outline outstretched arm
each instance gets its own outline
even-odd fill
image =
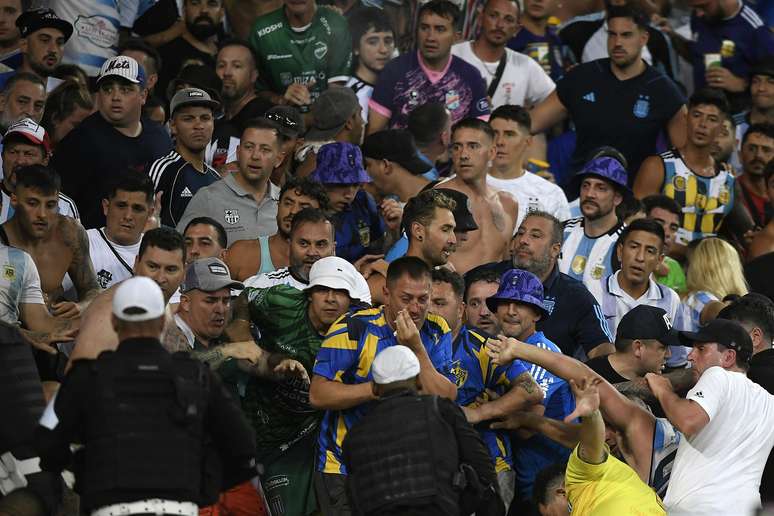
[[[517,411],[526,410],[533,406],[541,403],[543,398],[543,392],[528,372],[522,372],[514,381],[510,389],[503,395],[494,400],[483,403],[473,407],[462,407],[469,423],[475,424],[481,421],[504,418]]]
[[[560,444],[568,448],[573,449],[578,443],[580,439],[580,425],[552,419],[536,413],[519,411],[510,414],[504,420],[492,423],[490,427],[494,429],[523,430],[540,433]]]
[[[709,423],[710,417],[701,405],[692,400],[678,397],[673,390],[669,380],[653,373],[648,373],[645,378],[660,404],[669,421],[681,432],[688,437],[695,435]]]
[[[591,464],[602,464],[607,458],[607,452],[605,448],[605,426],[599,409],[600,399],[597,387],[601,380],[600,378],[587,377],[577,383],[571,378],[570,382],[576,401],[576,410],[565,418],[565,422],[569,422],[580,416],[581,421],[580,428],[580,441],[578,447],[578,456],[585,462]]]
[[[90,256],[88,235],[83,227],[77,221],[69,220],[61,226],[64,228],[63,237],[68,246],[72,248],[72,261],[68,270],[69,274],[78,294],[77,311],[67,309],[75,307],[73,303],[61,302],[52,304],[53,315],[70,317],[80,315],[101,290],[99,286]]]

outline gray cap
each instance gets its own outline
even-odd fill
[[[210,95],[204,90],[197,88],[185,88],[174,94],[170,103],[170,111],[173,115],[178,108],[190,105],[202,106],[211,108],[213,111],[217,111],[220,107],[220,103],[212,99]]]
[[[281,106],[275,106],[267,110],[264,117],[275,122],[279,126],[279,130],[281,134],[288,138],[296,138],[305,134],[305,126],[303,117],[298,109],[293,106],[279,105]]]
[[[181,294],[196,289],[206,292],[213,292],[224,288],[237,289],[243,289],[245,285],[232,279],[227,265],[222,261],[213,257],[196,260],[187,267],[184,280],[180,287]]]
[[[306,135],[306,141],[326,141],[332,139],[344,126],[347,121],[356,111],[361,109],[357,96],[351,88],[342,86],[330,86],[327,90],[323,91],[311,106],[311,112],[313,119],[312,126]]]

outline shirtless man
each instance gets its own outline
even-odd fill
[[[465,241],[459,243],[455,253],[449,260],[459,274],[463,274],[477,265],[509,259],[508,245],[514,232],[518,214],[518,203],[510,194],[497,191],[486,184],[487,174],[496,153],[494,132],[488,124],[478,119],[468,118],[457,123],[452,130],[452,158],[456,177],[438,184],[438,187],[446,188],[460,191],[468,196],[473,216],[479,228],[468,233]]]
[[[239,240],[232,244],[228,250],[225,261],[230,269],[232,277],[240,282],[255,275],[270,272],[289,265],[289,255],[290,247],[289,240],[291,224],[294,215],[305,208],[328,209],[328,197],[322,185],[307,178],[291,177],[283,186],[280,193],[277,215],[277,232],[273,235],[260,237],[254,240]]]
[[[53,315],[65,318],[77,318],[100,291],[90,257],[88,236],[83,227],[75,220],[58,214],[60,182],[58,174],[52,169],[42,165],[31,165],[17,169],[16,189],[11,198],[14,215],[0,227],[0,237],[6,244],[22,249],[30,254],[40,273],[42,290]],[[63,289],[62,284],[65,273],[69,274],[78,295],[78,303],[63,300]]]

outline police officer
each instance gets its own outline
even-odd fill
[[[197,516],[199,506],[213,503],[221,491],[254,476],[255,438],[239,408],[206,366],[184,354],[168,355],[158,338],[164,326],[165,302],[159,286],[148,277],[135,277],[122,282],[113,297],[111,323],[119,338],[118,350],[104,352],[95,360],[77,360],[43,414],[36,438],[43,471],[58,472],[71,464],[70,442],[84,445],[76,454],[73,467],[82,510],[93,516],[111,516],[144,514]]]
[[[482,499],[496,500],[491,506],[503,509],[495,488],[497,480],[492,462],[477,432],[466,421],[462,411],[450,400],[436,396],[418,395],[420,364],[415,354],[406,346],[397,345],[388,347],[377,355],[372,366],[373,390],[378,399],[372,410],[349,431],[342,444],[344,462],[348,470],[350,503],[356,514],[385,516],[392,515],[451,515],[470,514]],[[472,489],[464,490],[466,482]]]

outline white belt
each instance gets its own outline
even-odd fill
[[[198,516],[198,506],[192,502],[182,502],[158,499],[150,499],[127,503],[121,503],[105,506],[92,512],[90,516],[127,516],[139,514],[174,515],[189,516]]]

